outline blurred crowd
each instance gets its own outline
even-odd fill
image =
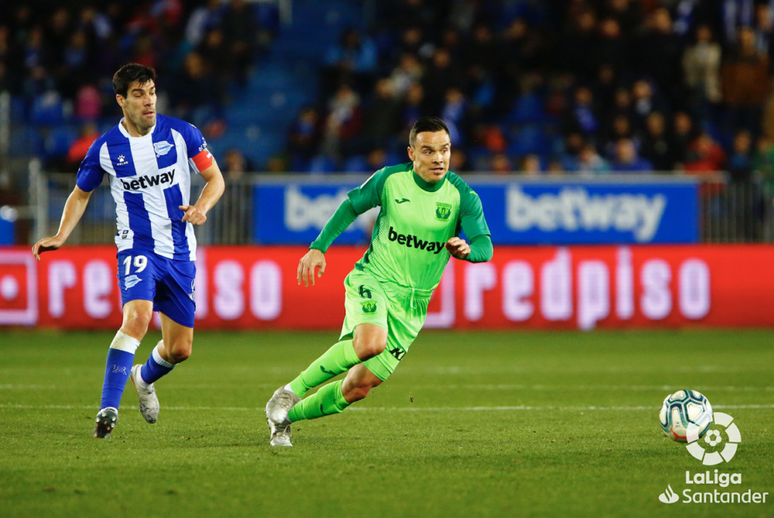
[[[83,121],[81,136],[66,153],[69,166],[80,161],[89,145],[98,135],[97,123],[105,119],[112,126],[120,112],[115,102],[111,82],[113,73],[128,61],[154,67],[159,74],[159,111],[192,122],[212,136],[216,136],[223,131],[223,107],[228,98],[230,89],[244,83],[261,41],[261,34],[253,6],[242,0],[163,0],[88,2],[51,2],[32,0],[25,2],[0,2],[0,91],[7,90],[19,101],[17,115],[47,130],[65,121]]]
[[[369,27],[344,30],[338,42],[326,50],[320,68],[318,99],[295,116],[281,166],[295,172],[369,171],[404,160],[409,127],[420,115],[440,115],[450,127],[454,147],[452,170],[534,174],[569,173],[729,171],[734,179],[744,180],[757,170],[771,176],[774,165],[774,107],[771,85],[774,14],[770,0],[399,0],[366,2],[373,10]],[[7,90],[22,101],[21,110],[28,121],[45,127],[66,119],[84,121],[80,137],[67,151],[68,162],[78,162],[101,129],[97,123],[117,116],[110,80],[118,66],[131,61],[156,67],[161,77],[159,111],[193,122],[212,138],[224,133],[223,109],[233,91],[245,83],[256,54],[271,37],[255,12],[259,4],[238,0],[162,0],[53,3],[33,0],[26,2],[0,2],[0,91]],[[247,164],[251,168],[265,169],[268,164]]]
[[[771,59],[774,31],[771,2],[747,0],[570,0],[566,1],[510,0],[495,1],[402,0],[378,3],[376,23],[368,30],[345,30],[338,44],[328,49],[322,68],[319,102],[299,113],[289,138],[290,169],[310,171],[370,171],[387,163],[405,160],[408,128],[419,115],[440,115],[450,127],[453,146],[452,170],[534,174],[563,173],[604,174],[610,172],[730,171],[733,178],[746,179],[756,169],[771,173],[774,160],[774,104],[771,98]]]

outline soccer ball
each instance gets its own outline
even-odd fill
[[[679,390],[665,398],[659,413],[661,427],[666,436],[677,442],[687,442],[688,427],[692,425],[698,428],[698,438],[702,438],[711,425],[713,417],[712,406],[705,396],[695,390]]]

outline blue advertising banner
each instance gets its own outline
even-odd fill
[[[358,186],[363,182],[324,184],[317,185],[306,183],[273,183],[266,185],[256,185],[254,193],[254,239],[257,243],[268,244],[309,244],[315,239],[327,221],[346,197],[348,191]],[[336,244],[360,244],[369,242],[372,227],[379,209],[374,209],[362,215],[342,234],[336,240]]]
[[[693,183],[554,183],[544,184],[538,183],[487,185],[476,185],[471,182],[482,201],[494,244],[596,244],[697,243],[699,238],[697,185]]]
[[[468,182],[481,199],[494,244],[647,244],[697,243],[699,236],[698,213],[698,186],[691,181],[623,180],[618,182],[614,179],[562,182],[557,181],[521,182],[469,177]],[[302,183],[275,181],[268,184],[258,184],[255,189],[255,241],[266,244],[307,244],[313,241],[327,220],[346,197],[346,192],[360,184],[352,181],[313,184],[306,180]],[[374,210],[363,215],[335,241],[339,244],[368,243],[371,228],[378,212]]]

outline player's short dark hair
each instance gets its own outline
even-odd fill
[[[409,139],[409,145],[413,148],[415,144],[417,134],[424,132],[432,132],[445,131],[450,137],[450,134],[447,126],[441,118],[427,116],[426,117],[422,117],[415,122],[410,132]]]
[[[112,82],[115,94],[127,97],[129,88],[133,83],[137,82],[142,85],[150,81],[156,82],[156,73],[154,68],[134,63],[130,63],[123,66],[114,74]]]

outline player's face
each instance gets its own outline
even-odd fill
[[[149,81],[143,84],[136,82],[132,83],[129,87],[126,98],[120,95],[116,95],[118,103],[122,108],[126,119],[126,125],[131,133],[136,132],[140,135],[145,135],[156,123],[156,89],[154,81]]]
[[[444,131],[436,132],[421,132],[417,134],[414,145],[408,148],[409,158],[413,161],[414,172],[427,182],[434,183],[443,179],[448,171],[451,149],[451,145],[449,135]]]

